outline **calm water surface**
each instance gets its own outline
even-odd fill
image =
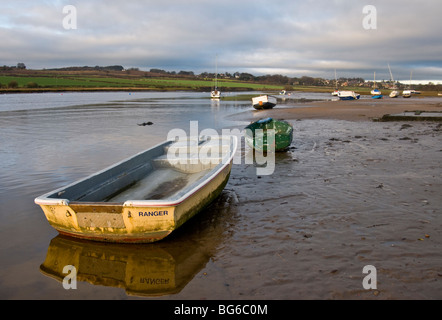
[[[207,98],[208,93],[188,93],[184,92],[162,93],[156,92],[130,93],[126,92],[98,93],[56,93],[0,95],[0,265],[0,299],[27,299],[71,297],[67,291],[62,289],[61,284],[42,275],[40,266],[46,258],[51,241],[58,233],[49,226],[42,211],[33,201],[35,197],[84,177],[165,140],[170,129],[179,128],[189,132],[190,121],[198,121],[199,131],[207,128],[220,129],[234,126],[235,122],[223,120],[226,115],[252,109],[250,101],[213,101]],[[74,297],[88,298],[98,289],[103,298],[126,297],[124,291],[90,286],[77,292]],[[189,236],[185,236],[185,240],[173,242],[171,250],[168,246],[160,253],[173,260],[177,243],[188,241]],[[206,259],[187,272],[189,277],[204,266]],[[153,126],[137,126],[147,121],[153,122]],[[145,255],[152,255],[148,246],[144,246]],[[127,256],[140,260],[136,252]],[[303,94],[301,98],[310,98],[309,94]],[[91,247],[92,252],[101,248]]]
[[[229,183],[219,198],[207,209],[162,242],[145,245],[118,245],[86,242],[61,237],[48,223],[41,209],[33,202],[36,197],[84,177],[164,141],[171,129],[179,128],[189,132],[190,121],[198,121],[199,129],[245,128],[246,123],[232,121],[230,115],[243,112],[255,112],[248,101],[211,101],[206,93],[135,93],[121,92],[117,93],[85,93],[0,95],[0,299],[261,299],[406,298],[441,299],[441,199],[442,177],[440,169],[442,129],[436,124],[417,123],[410,126],[394,123],[351,122],[328,120],[293,120],[295,135],[291,150],[277,155],[275,173],[270,176],[258,176],[254,165],[234,165]],[[369,264],[378,266],[379,288],[377,294],[362,289],[362,267]],[[65,265],[75,265],[78,273],[78,290],[65,290],[62,285]],[[298,99],[329,99],[331,95],[298,93]],[[295,108],[303,104],[288,104],[282,107]],[[137,126],[150,120],[153,126]]]
[[[218,129],[230,125],[222,120],[225,114],[243,110],[251,107],[249,102],[213,102],[203,93],[134,93],[121,92],[117,93],[57,93],[0,95],[0,265],[0,298],[6,299],[37,298],[57,298],[60,292],[60,285],[43,276],[39,268],[45,258],[50,240],[58,234],[47,223],[41,210],[32,202],[36,196],[77,180],[163,141],[171,129],[180,128],[189,132],[189,120],[198,121],[200,130],[207,128]],[[154,122],[152,126],[138,126],[137,123]]]

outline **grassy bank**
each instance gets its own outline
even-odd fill
[[[140,90],[173,91],[179,90],[194,91],[210,91],[214,86],[213,80],[176,78],[160,78],[103,76],[91,75],[57,74],[31,75],[0,75],[1,92],[5,93],[61,91],[102,91],[129,90],[133,91]],[[231,80],[218,81],[218,87],[224,91],[228,91],[281,90],[282,86],[243,82]]]
[[[214,83],[213,79],[201,79],[185,77],[167,77],[163,76],[149,77],[143,72],[75,71],[24,70],[16,70],[12,72],[0,71],[0,93],[29,93],[75,91],[196,91],[207,92],[213,89]],[[233,91],[253,91],[276,92],[283,90],[285,86],[242,81],[230,79],[220,79],[217,84],[222,92]],[[334,87],[316,86],[300,86],[292,86],[291,91],[318,92],[331,93]],[[370,94],[371,88],[365,87],[344,87],[340,90],[351,90],[364,95]],[[438,91],[421,91],[421,96],[438,96]],[[391,91],[383,89],[384,95],[388,95]]]

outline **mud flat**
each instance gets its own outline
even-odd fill
[[[326,102],[312,103],[305,106],[288,106],[257,112],[251,110],[235,115],[235,119],[249,121],[268,116],[288,120],[295,127],[294,140],[288,152],[276,154],[275,172],[269,176],[258,176],[254,165],[237,165],[232,168],[232,177],[224,192],[231,200],[232,219],[226,231],[230,238],[213,257],[205,270],[207,282],[224,284],[207,291],[201,283],[193,282],[200,291],[199,298],[286,299],[442,299],[442,223],[441,206],[442,174],[440,165],[442,158],[442,126],[434,122],[375,122],[370,120],[384,115],[419,109],[440,111],[440,104],[431,101],[426,103],[402,100],[384,101]],[[363,268],[369,264],[377,269],[377,289],[367,290],[363,287]]]
[[[383,122],[390,121],[431,121],[442,122],[442,111],[435,111],[431,112],[427,111],[407,111],[397,114],[387,114],[378,120],[381,121],[385,121]]]
[[[209,283],[224,283],[225,287],[210,293],[201,288],[209,296],[217,298],[275,299],[442,299],[442,222],[441,207],[442,174],[440,167],[442,156],[442,128],[438,123],[362,122],[335,120],[312,120],[291,121],[295,129],[293,144],[289,152],[276,154],[276,167],[273,175],[259,176],[252,165],[234,166],[226,192],[234,200],[230,208],[234,217],[226,230],[231,239],[213,257],[205,272]],[[377,269],[377,290],[366,290],[363,286],[363,268],[369,264]]]
[[[398,114],[407,111],[417,111],[442,112],[442,99],[438,98],[415,98],[407,99],[399,98],[395,99],[387,98],[380,100],[365,99],[353,101],[323,101],[300,104],[287,104],[275,107],[274,109],[250,112],[245,112],[235,115],[235,119],[239,120],[250,121],[261,118],[272,117],[279,119],[333,119],[338,120],[361,121],[380,119],[387,114]]]

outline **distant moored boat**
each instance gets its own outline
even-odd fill
[[[383,97],[383,96],[380,90],[376,89],[371,91],[372,99],[382,99]]]
[[[412,93],[411,94],[411,90],[404,90],[402,94],[404,98],[410,98]]]
[[[212,99],[216,99],[220,98],[221,94],[221,93],[218,89],[214,89],[216,90],[211,91],[211,97]]]
[[[402,95],[403,95],[404,98],[410,98],[413,93],[416,93],[414,92],[416,91],[411,89],[412,75],[412,70],[410,73],[410,84],[408,89],[403,91]]]
[[[390,94],[390,96],[389,94],[390,98],[397,98],[399,96],[399,92],[397,90],[393,90]]]
[[[260,96],[252,98],[252,104],[254,108],[258,110],[265,109],[270,109],[276,106],[277,102],[277,100],[275,97],[268,95],[263,95],[261,96]]]
[[[398,88],[396,86],[394,80],[393,75],[391,71],[390,65],[388,63],[388,66],[390,74],[390,80],[393,84],[393,86],[389,89],[393,90],[389,95],[390,98],[397,98],[399,95],[399,91],[397,91]]]
[[[353,91],[339,91],[338,94],[339,99],[342,100],[356,100],[360,99],[360,94],[358,94]]]
[[[217,86],[217,77],[218,73],[217,66],[217,60],[216,58],[216,63],[215,80],[215,85],[214,90],[211,91],[211,98],[214,99],[219,99],[221,97],[221,93]]]
[[[376,73],[374,71],[374,81],[373,90],[371,91],[372,99],[382,99],[383,97],[383,96],[380,90],[378,88],[377,90],[375,76]]]

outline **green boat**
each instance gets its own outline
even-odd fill
[[[266,118],[252,123],[246,127],[245,138],[247,144],[252,148],[259,151],[283,151],[289,147],[293,138],[293,127],[288,122],[281,120],[275,120],[272,118]],[[268,134],[268,130],[273,130],[275,130],[274,140],[272,135]]]

